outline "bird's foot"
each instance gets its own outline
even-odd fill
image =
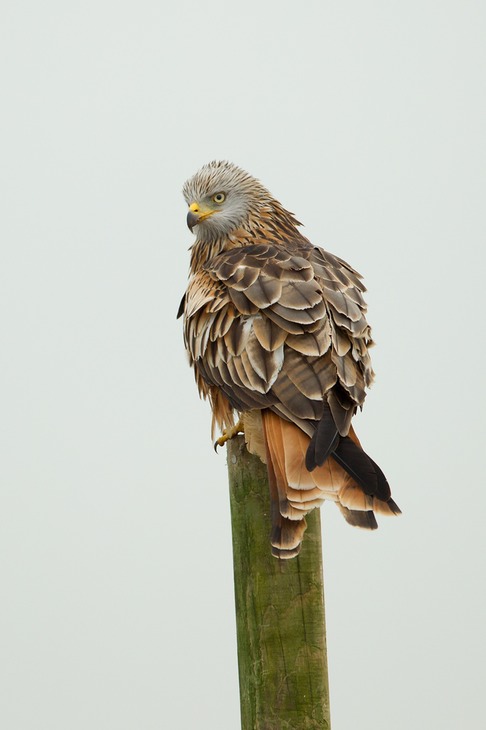
[[[242,419],[239,419],[237,423],[233,426],[227,429],[224,429],[222,435],[215,441],[214,446],[215,451],[217,451],[218,446],[222,446],[229,440],[233,438],[240,433],[244,433],[244,425]]]

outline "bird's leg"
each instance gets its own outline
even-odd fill
[[[240,418],[236,424],[230,428],[224,429],[222,435],[215,441],[214,446],[215,452],[218,446],[222,446],[229,440],[233,438],[240,433],[244,433],[244,427],[243,420]]]

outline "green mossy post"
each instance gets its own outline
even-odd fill
[[[270,540],[269,494],[266,468],[257,457],[248,453],[242,436],[227,441],[232,526],[238,653],[242,730],[328,730],[330,726],[320,521],[319,510],[314,510],[307,518],[308,525],[299,557],[281,561],[271,555]]]

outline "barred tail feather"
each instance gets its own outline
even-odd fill
[[[352,427],[348,436],[336,438],[329,432],[320,434],[317,460],[315,447],[317,439],[313,440],[299,428],[268,410],[263,410],[258,421],[253,418],[245,422],[245,431],[248,444],[260,444],[255,450],[267,464],[270,487],[272,526],[271,538],[272,552],[275,556],[284,559],[293,557],[298,554],[306,527],[305,516],[313,509],[320,506],[326,499],[335,502],[348,523],[357,527],[373,530],[378,527],[375,515],[400,515],[400,510],[390,496],[389,485],[381,470],[362,449]],[[337,445],[321,465],[315,463],[333,441]],[[251,430],[261,427],[263,436],[257,439]],[[308,470],[309,448],[312,453],[312,471]],[[266,450],[262,454],[262,444]]]

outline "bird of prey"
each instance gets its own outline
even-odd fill
[[[382,470],[363,450],[352,428],[352,416],[361,408],[373,376],[369,353],[372,342],[363,295],[365,289],[360,275],[342,259],[312,244],[299,230],[300,223],[255,178],[228,161],[214,161],[204,166],[184,184],[183,195],[188,205],[187,224],[197,237],[191,249],[189,282],[177,316],[183,315],[185,343],[201,397],[208,398],[213,411],[213,424],[231,436],[243,425],[247,447],[267,464],[270,489],[272,526],[270,538],[273,556],[292,559],[299,551],[306,526],[305,515],[327,499],[335,502],[349,524],[373,530],[377,527],[375,516],[400,514]],[[234,427],[234,413],[239,414],[240,422]]]

